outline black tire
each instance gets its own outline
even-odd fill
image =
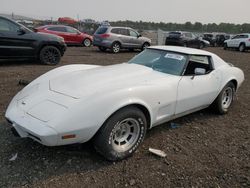
[[[82,46],[89,47],[93,44],[92,43],[91,40],[89,38],[85,38],[82,43],[84,45]]]
[[[121,46],[119,42],[114,42],[111,47],[111,51],[114,53],[119,53],[120,52]]]
[[[218,96],[215,100],[212,105],[212,109],[213,109],[219,114],[225,114],[229,111],[228,110],[233,102],[234,98],[235,90],[235,85],[231,82],[229,82],[222,90]],[[225,98],[228,97],[227,99]]]
[[[98,152],[108,160],[111,161],[118,161],[129,157],[133,154],[145,137],[147,129],[147,122],[145,116],[142,111],[135,107],[131,106],[132,107],[126,107],[114,113],[104,124],[97,133],[94,138],[94,145],[97,152]]]
[[[100,46],[98,47],[100,51],[104,52],[108,49],[105,47]]]
[[[42,48],[39,55],[39,59],[42,64],[51,65],[55,65],[59,63],[61,59],[61,54],[58,48],[53,46],[46,46]]]
[[[146,48],[150,46],[151,45],[147,42],[146,42],[142,45],[141,50],[142,51],[146,49]]]
[[[243,44],[242,42],[239,46],[238,50],[241,52],[244,52],[246,47],[245,46],[244,42]]]
[[[224,43],[224,47],[223,45],[224,50],[227,50],[228,48],[227,43]]]

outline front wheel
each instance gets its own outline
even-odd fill
[[[85,38],[87,39],[84,39],[83,44],[83,46],[88,47],[90,47],[92,43],[90,39],[89,38]]]
[[[226,114],[233,101],[235,92],[235,87],[233,83],[231,82],[229,82],[222,90],[212,105],[213,106],[215,111],[220,114]]]
[[[40,62],[43,64],[50,65],[55,65],[59,63],[61,58],[61,54],[58,48],[57,48],[53,46],[46,46],[42,48],[39,55]]]
[[[239,49],[240,52],[244,52],[245,50],[245,44],[240,44]]]
[[[94,139],[94,145],[97,151],[107,159],[111,161],[116,161],[124,159],[132,155],[138,147],[145,137],[147,128],[147,124],[145,116],[142,111],[135,107],[131,106],[132,107],[127,107],[120,110],[113,114],[104,124],[95,136]]]
[[[143,44],[141,50],[143,51],[144,50],[150,46],[150,44],[146,42],[146,43]]]

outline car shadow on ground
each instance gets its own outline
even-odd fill
[[[52,147],[46,147],[30,139],[23,139],[15,137],[12,135],[10,126],[3,120],[0,124],[0,131],[2,135],[1,139],[0,162],[1,171],[0,172],[0,187],[19,186],[28,185],[54,177],[61,176],[64,174],[82,173],[99,169],[114,164],[107,161],[94,150],[91,142],[86,142],[88,143],[64,146]],[[170,122],[160,125],[149,131],[145,140],[146,141],[151,138],[163,133],[166,134],[171,129],[181,128],[181,126],[185,126],[185,123],[194,121],[201,118],[203,122],[207,119],[214,118],[215,115],[208,110],[203,110],[187,116],[174,120],[174,124]]]
[[[15,60],[0,60],[0,67],[3,66],[5,67],[10,66],[16,66],[31,65],[41,65],[38,61],[32,60],[17,60],[19,61]]]

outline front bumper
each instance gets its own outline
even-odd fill
[[[49,146],[54,146],[58,145],[58,133],[52,128],[37,119],[30,116],[22,111],[16,107],[13,107],[13,102],[11,103],[5,115],[6,118],[8,122],[15,130],[18,134],[20,137],[24,138],[28,137],[44,145]]]

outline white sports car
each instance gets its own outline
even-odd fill
[[[226,62],[216,55],[206,51],[182,47],[162,46],[155,46],[148,48],[136,56],[127,63],[107,66],[85,65],[70,65],[57,68],[41,76],[32,82],[17,94],[9,104],[6,114],[7,119],[21,137],[29,137],[47,146],[53,146],[77,143],[83,143],[92,139],[95,147],[105,158],[112,161],[124,159],[132,154],[143,140],[147,130],[162,123],[207,107],[212,105],[218,113],[223,114],[227,112],[233,100],[235,93],[244,80],[243,71]]]

